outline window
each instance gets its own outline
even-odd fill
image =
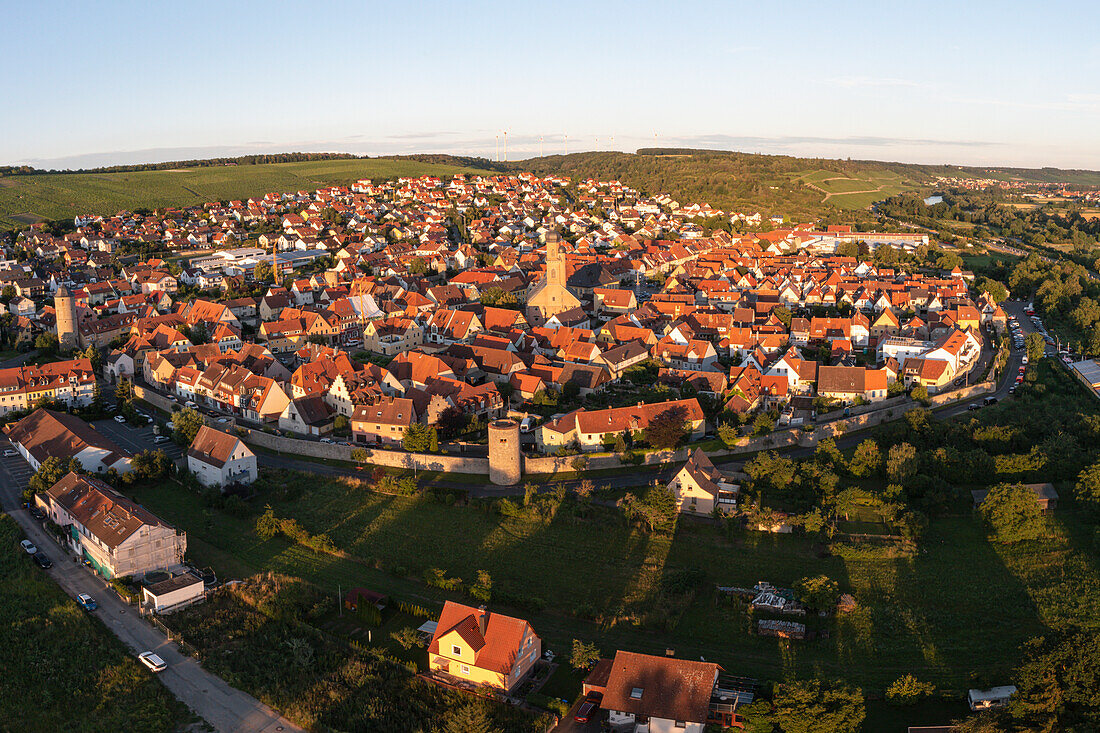
[[[686,729],[686,721],[682,721],[676,720],[678,721],[675,721],[674,727],[678,729]]]
[[[460,670],[463,675],[469,675],[470,671],[469,667],[466,665],[460,665]]]
[[[631,699],[641,699],[643,692],[643,688],[639,688],[635,687],[636,688],[632,688],[630,695]]]
[[[457,656],[460,656],[462,653],[462,649],[460,646],[456,645],[452,645],[452,653]]]

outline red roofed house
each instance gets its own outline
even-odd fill
[[[213,486],[222,487],[233,484],[251,484],[258,476],[257,460],[255,455],[240,438],[204,425],[200,428],[187,452],[187,467],[204,486]]]
[[[720,667],[714,663],[684,660],[618,651],[613,659],[600,707],[609,710],[609,722],[614,730],[652,733],[682,731],[689,733],[703,733],[711,716],[711,701],[715,694]]]
[[[527,621],[487,611],[485,607],[475,608],[447,601],[438,620],[436,630],[428,648],[430,669],[460,679],[510,692],[522,682],[542,653],[541,641]]]

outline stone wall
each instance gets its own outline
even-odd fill
[[[371,448],[367,448],[369,455],[366,464],[387,467],[479,474],[488,474],[488,458],[427,454],[421,454]],[[253,429],[243,428],[238,432],[246,443],[293,456],[302,456],[351,462],[351,447],[274,435]]]
[[[162,395],[152,390],[137,384],[132,385],[134,397],[148,403],[154,407],[163,411],[169,414],[173,411],[175,404]]]

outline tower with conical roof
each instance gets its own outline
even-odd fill
[[[60,349],[64,351],[75,349],[77,345],[76,323],[77,317],[75,300],[68,288],[63,285],[56,291],[54,302],[58,340]]]

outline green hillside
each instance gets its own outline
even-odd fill
[[[385,179],[402,176],[443,175],[486,171],[465,166],[463,160],[435,156],[431,157],[328,160],[250,165],[196,167],[183,169],[96,173],[55,173],[0,177],[0,228],[22,227],[43,219],[67,219],[79,214],[112,214],[122,210],[189,205],[207,202],[247,198],[277,191],[312,190],[325,185],[345,184],[360,178]]]

